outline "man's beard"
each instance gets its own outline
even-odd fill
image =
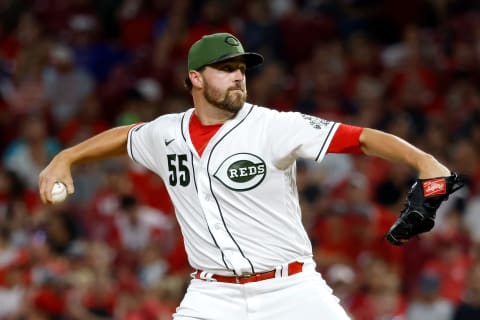
[[[204,90],[204,97],[210,104],[219,109],[236,114],[242,107],[246,100],[247,94],[246,89],[242,88],[240,85],[234,88],[229,88],[223,96],[218,90],[212,89],[210,87],[207,83],[205,83]],[[242,91],[240,93],[237,89]]]

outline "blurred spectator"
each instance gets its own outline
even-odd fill
[[[312,13],[307,15],[303,14],[299,4],[295,1],[288,1],[288,5],[284,6],[283,11],[277,22],[281,37],[282,51],[282,55],[283,59],[289,67],[307,60],[311,57],[311,53],[316,46],[323,41],[327,41],[334,38],[336,30],[336,26],[334,21],[330,16]],[[274,1],[270,1],[270,4],[278,8],[280,4],[274,4]]]
[[[117,12],[120,30],[120,39],[123,46],[136,54],[142,54],[140,50],[146,50],[152,43],[154,32],[155,12],[151,1],[139,0],[124,0]]]
[[[29,189],[25,184],[24,180],[19,177],[14,171],[8,170],[2,166],[0,166],[0,224],[8,224],[10,219],[14,217],[17,210],[24,208],[28,213],[32,214],[36,212],[40,205],[36,190]]]
[[[60,317],[65,313],[64,286],[63,277],[68,272],[69,268],[68,262],[60,256],[56,255],[47,242],[47,238],[45,232],[40,229],[33,234],[30,240],[29,247],[28,246],[30,259],[29,266],[31,278],[31,296],[28,302],[31,307],[49,317],[55,319]]]
[[[313,179],[320,179],[319,183],[323,185],[329,193],[335,190],[348,178],[348,176],[355,171],[354,165],[354,161],[351,155],[343,154],[327,154],[324,160],[321,165],[314,163],[308,163],[307,165],[309,169],[308,173],[310,177],[317,175],[319,176]]]
[[[423,269],[426,272],[430,272],[438,274],[441,279],[440,292],[440,296],[449,300],[456,305],[460,301],[463,295],[467,277],[467,272],[471,261],[464,251],[464,247],[462,246],[461,237],[458,233],[458,231],[451,231],[436,234],[435,239],[437,244],[435,257],[427,261]]]
[[[354,262],[349,254],[353,250],[349,250],[352,244],[349,240],[347,229],[341,215],[333,213],[331,214],[327,214],[319,218],[313,230],[310,234],[315,244],[314,248],[317,265],[320,270],[324,270],[334,264],[353,264]]]
[[[121,303],[118,303],[115,313],[116,318],[129,320],[138,319],[147,319],[170,320],[171,316],[174,312],[177,305],[179,304],[185,283],[183,278],[174,276],[170,276],[161,280],[155,287],[142,291],[140,295],[134,295],[126,293],[120,296]]]
[[[36,190],[38,177],[39,173],[59,150],[60,146],[55,138],[48,135],[47,125],[44,119],[36,114],[25,118],[21,125],[21,134],[18,139],[12,142],[4,152],[3,159],[5,167],[17,173],[30,189]]]
[[[43,76],[43,84],[50,103],[50,110],[55,127],[61,129],[63,124],[71,120],[77,114],[85,100],[91,93],[93,89],[93,81],[87,73],[75,66],[73,51],[67,46],[58,44],[53,46],[50,52],[50,65],[45,70]]]
[[[165,92],[171,92],[172,97],[177,93],[183,95],[183,91],[176,87],[175,78],[175,74],[180,68],[182,78],[186,78],[186,71],[185,66],[187,56],[183,54],[184,50],[183,43],[188,36],[188,14],[190,6],[194,4],[190,1],[184,0],[179,0],[171,3],[170,9],[167,14],[156,21],[155,32],[155,41],[152,56],[152,65],[154,69],[150,69],[148,74],[159,80]]]
[[[385,87],[380,78],[372,75],[364,74],[365,75],[360,75],[354,79],[350,79],[350,83],[347,83],[347,88],[344,90],[352,90],[352,92],[347,94],[347,98],[351,98],[344,103],[348,104],[343,108],[349,108],[348,112],[352,114],[352,118],[350,121],[364,127],[374,127],[378,126],[384,116],[384,101],[383,96],[385,89]]]
[[[158,106],[161,101],[162,95],[162,88],[156,79],[147,78],[139,79],[132,88],[128,91],[128,95],[125,99],[123,108],[118,116],[117,122],[122,125],[133,124],[139,122],[144,122],[154,118],[159,113]]]
[[[60,141],[63,146],[68,146],[79,142],[92,135],[97,134],[108,129],[109,127],[107,122],[100,116],[102,113],[102,107],[97,96],[93,93],[81,101],[82,102],[75,114],[67,121],[61,121],[62,124],[58,131],[58,136]]]
[[[54,253],[60,255],[69,255],[78,236],[78,232],[76,228],[75,223],[68,211],[64,211],[60,210],[59,212],[52,211],[48,212],[45,218],[44,226],[46,235],[46,240],[49,246]]]
[[[362,266],[362,273],[361,277],[362,281],[362,285],[366,293],[366,297],[372,303],[375,314],[374,319],[400,319],[404,317],[406,312],[406,300],[401,291],[400,277],[398,273],[389,267],[387,263],[380,259],[373,259]]]
[[[338,121],[345,116],[344,103],[341,92],[345,81],[345,72],[347,67],[344,53],[340,50],[338,42],[332,41],[331,42],[318,44],[312,49],[312,58],[304,64],[300,64],[297,73],[300,94],[298,103],[297,110],[301,112],[314,114],[321,117],[324,117]]]
[[[473,79],[468,79],[464,74],[455,75],[453,81],[450,81],[445,96],[445,110],[444,114],[448,122],[445,123],[445,127],[451,132],[457,133],[461,133],[462,127],[464,125],[472,122],[471,117],[480,106],[480,97],[477,86],[478,81],[473,81]]]
[[[480,194],[475,194],[470,200],[467,205],[463,219],[463,223],[465,227],[468,231],[472,241],[476,242],[480,242],[480,218],[477,216],[480,211]]]
[[[21,82],[30,78],[40,75],[44,67],[48,61],[48,57],[50,45],[50,40],[44,32],[42,21],[32,12],[26,11],[20,15],[16,31],[16,36],[20,44],[20,50],[15,60],[15,71],[16,79]]]
[[[126,194],[132,194],[132,185],[128,177],[126,170],[125,158],[120,158],[107,161],[102,164],[101,170],[102,176],[98,187],[86,207],[83,217],[83,222],[89,239],[101,241],[107,241],[111,244],[113,240],[112,238],[115,222],[115,214],[119,212],[121,195]]]
[[[394,212],[398,212],[402,209],[408,188],[411,184],[414,176],[411,168],[405,165],[397,164],[395,166],[391,166],[387,176],[375,187],[374,194],[374,200]]]
[[[161,243],[164,248],[163,252],[167,252],[170,238],[169,235],[172,231],[173,225],[169,217],[164,214],[160,211],[139,203],[137,198],[131,195],[125,195],[120,197],[119,211],[114,218],[115,222],[114,227],[114,243],[118,243],[118,248],[132,252],[140,252],[146,248],[151,241]]]
[[[480,316],[480,265],[476,264],[470,268],[469,273],[467,284],[465,297],[461,303],[457,307],[454,314],[453,320],[469,320],[478,319]]]
[[[115,283],[112,278],[106,275],[96,275],[94,280],[91,284],[82,300],[83,304],[87,311],[87,314],[96,316],[105,317],[112,317],[113,313],[117,294],[115,288]]]
[[[448,127],[448,123],[443,119],[439,117],[432,116],[424,129],[424,134],[418,143],[422,149],[429,153],[438,155],[439,161],[446,162],[448,161],[448,150],[445,149],[445,145],[450,138],[448,132],[450,131]],[[449,121],[453,119],[449,119]]]
[[[480,156],[479,151],[470,139],[465,138],[463,139],[459,139],[455,144],[452,149],[452,163],[455,169],[460,169],[462,173],[466,176],[470,189],[472,193],[478,193],[480,190],[480,184],[478,180],[480,176],[480,163],[479,158]]]
[[[202,4],[197,3],[196,6],[192,5],[192,12],[195,12],[196,16],[191,26],[189,27],[187,36],[183,44],[183,49],[182,56],[186,57],[188,49],[195,42],[200,39],[203,35],[218,32],[237,33],[233,26],[231,15],[232,12],[230,6],[233,5],[229,2],[218,0],[207,0]]]
[[[14,32],[12,32],[15,28],[18,22],[18,19],[24,9],[25,4],[18,1],[11,1],[4,3],[0,11],[0,59],[4,60],[5,64],[10,67],[12,66],[19,49],[19,44]]]
[[[442,210],[437,210],[437,217],[440,218],[434,222],[436,226],[432,229],[432,233],[458,233],[458,240],[464,252],[467,252],[471,244],[473,239],[471,238],[463,224],[463,218],[465,210],[465,192],[460,192],[455,196],[450,197],[442,207]]]
[[[85,222],[90,215],[90,205],[97,192],[102,188],[105,181],[105,172],[102,172],[102,164],[87,164],[87,163],[78,166],[73,173],[75,178],[75,193],[67,198],[64,205],[67,205],[70,210],[70,215],[78,221],[78,225],[81,230],[87,234]]]
[[[406,52],[396,68],[393,68],[388,85],[392,99],[393,107],[396,111],[405,111],[414,119],[415,131],[418,134],[423,134],[426,121],[424,113],[438,111],[442,106],[439,97],[436,93],[439,85],[437,76],[426,62],[423,50],[426,43],[421,37],[419,30],[416,26],[411,26],[405,30],[403,41]]]
[[[265,56],[267,60],[271,61],[275,58],[279,58],[282,56],[281,47],[281,39],[275,36],[280,30],[274,20],[273,13],[270,9],[268,1],[264,0],[255,0],[251,1],[246,1],[245,8],[245,17],[241,34],[243,39],[242,43],[249,51],[258,52]]]
[[[28,290],[23,271],[23,266],[25,258],[24,252],[13,246],[12,245],[10,240],[11,234],[10,230],[4,225],[0,225],[0,301],[2,301],[0,309],[0,318],[6,318],[21,313]]]
[[[292,89],[289,77],[286,76],[285,69],[280,63],[272,62],[264,66],[262,73],[255,75],[249,85],[249,95],[255,100],[257,104],[264,106],[272,105],[279,110],[284,111],[291,111],[294,103],[292,93]],[[279,94],[281,92],[284,94]]]
[[[65,280],[70,287],[66,294],[65,299],[68,317],[74,319],[90,319],[95,316],[102,317],[107,317],[112,315],[116,299],[115,287],[115,283],[111,277],[114,275],[113,265],[114,253],[105,243],[97,242],[88,242],[86,243],[78,243],[76,251],[71,251],[72,262],[70,272],[66,275]]]
[[[161,179],[155,174],[134,162],[129,163],[129,178],[133,186],[133,190],[135,190],[135,194],[141,202],[148,206],[158,209],[167,215],[173,215],[174,213],[173,206],[163,180]]]
[[[99,25],[96,17],[90,14],[78,14],[71,17],[69,23],[69,27],[71,31],[71,39],[70,44],[75,54],[75,61],[77,66],[89,72],[96,81],[98,83],[106,81],[112,69],[117,65],[121,63],[126,64],[129,60],[129,56],[127,51],[120,47],[115,46],[107,42],[103,41],[101,37],[102,33],[101,26]]]
[[[169,268],[168,263],[164,257],[166,251],[161,242],[155,242],[151,241],[149,245],[142,251],[140,258],[140,264],[139,273],[138,277],[143,288],[151,289],[161,283],[166,275]]]
[[[116,65],[112,67],[106,79],[96,86],[98,98],[102,109],[97,111],[99,117],[108,123],[114,123],[122,110],[118,106],[123,105],[129,91],[135,81],[135,77],[126,65]]]
[[[329,286],[333,289],[333,293],[340,299],[340,304],[345,308],[352,319],[359,320],[370,320],[375,319],[375,312],[374,307],[370,300],[359,290],[355,272],[350,266],[342,264],[335,264],[330,267],[325,274],[325,278]]]
[[[73,16],[84,14],[83,15],[93,14],[95,10],[94,5],[90,0],[73,0],[69,1],[53,0],[36,0],[31,5],[33,10],[39,18],[43,21],[47,32],[56,34],[62,37],[68,37],[68,23]]]
[[[8,233],[8,240],[13,250],[21,252],[22,247],[28,242],[29,234],[31,228],[33,224],[31,217],[39,212],[39,202],[34,190],[27,189],[24,183],[15,172],[6,170],[0,166],[0,225],[7,229],[3,230]],[[9,251],[3,252],[8,253]]]
[[[407,320],[423,320],[427,319],[444,320],[450,320],[452,317],[454,306],[450,301],[440,296],[440,285],[441,279],[436,273],[422,273],[418,279],[416,295],[409,304],[407,310]]]
[[[318,253],[320,266],[328,265],[329,255],[340,259],[336,262],[348,262],[354,265],[365,263],[371,259],[375,259],[381,257],[399,269],[401,264],[401,251],[390,248],[388,243],[383,240],[383,236],[396,217],[386,209],[370,201],[370,192],[369,183],[367,177],[355,171],[338,189],[341,194],[330,194],[331,205],[329,214],[319,219],[317,227],[310,235],[318,241]]]
[[[41,22],[30,12],[26,12],[21,15],[17,28],[17,38],[20,44],[20,48],[15,60],[11,78],[1,79],[0,93],[4,98],[12,115],[15,116],[12,121],[17,120],[18,116],[34,113],[44,114],[47,106],[46,94],[43,87],[41,78],[43,70],[48,61],[48,56],[50,45],[50,41],[43,32]]]

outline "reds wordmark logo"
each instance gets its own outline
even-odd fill
[[[237,191],[245,191],[250,190],[258,186],[263,180],[266,174],[266,166],[264,161],[257,156],[249,153],[239,153],[231,156],[224,160],[213,176],[229,189]]]

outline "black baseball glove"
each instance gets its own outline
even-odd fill
[[[410,188],[408,192],[405,206],[396,222],[392,226],[385,236],[388,241],[397,246],[405,244],[411,238],[432,229],[435,222],[436,211],[442,202],[448,199],[449,195],[464,186],[465,181],[455,173],[446,177],[441,177],[429,179],[417,179]]]

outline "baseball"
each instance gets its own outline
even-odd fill
[[[55,182],[51,192],[52,198],[52,202],[55,203],[59,203],[65,201],[65,200],[67,196],[67,189],[65,185],[63,183],[59,182]]]

